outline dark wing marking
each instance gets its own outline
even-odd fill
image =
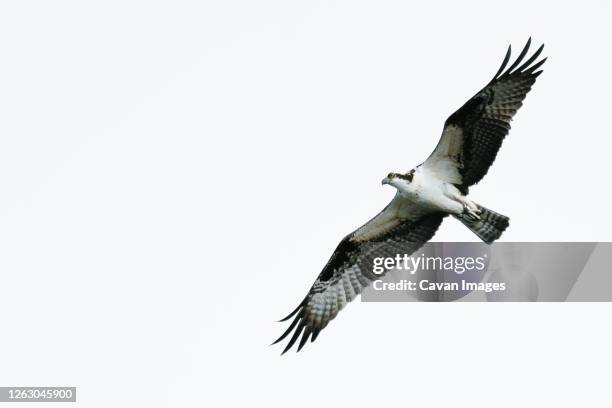
[[[377,257],[395,256],[397,254],[411,254],[432,238],[442,221],[444,214],[436,213],[422,216],[416,220],[394,216],[398,201],[397,197],[380,214],[365,225],[342,240],[316,280],[305,298],[295,310],[281,321],[285,321],[293,317],[293,321],[285,332],[273,344],[280,342],[292,333],[289,341],[282,354],[286,352],[300,339],[297,351],[300,351],[308,340],[314,341],[319,334],[347,303],[351,301],[376,279],[380,277],[372,272],[373,259]],[[376,236],[369,233],[372,228],[379,232]]]
[[[544,45],[540,46],[532,56],[524,62],[523,61],[528,52],[531,42],[531,37],[514,63],[506,70],[511,54],[511,48],[509,47],[502,64],[493,79],[480,91],[446,120],[441,139],[431,156],[422,165],[432,170],[440,177],[458,186],[466,194],[468,187],[477,183],[482,179],[495,159],[503,141],[510,129],[510,122],[538,77],[542,71],[538,70],[546,60],[546,58],[534,63],[541,53]]]

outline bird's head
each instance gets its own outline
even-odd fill
[[[413,179],[414,174],[414,170],[411,170],[405,174],[397,173],[389,173],[382,181],[383,185],[387,184],[395,187],[399,189],[400,187],[405,186],[411,183]]]

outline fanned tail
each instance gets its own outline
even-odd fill
[[[473,232],[483,241],[488,244],[490,244],[499,238],[509,225],[509,218],[503,215],[499,214],[480,205],[476,204],[480,212],[480,219],[476,219],[473,215],[466,213],[453,216],[459,220]]]

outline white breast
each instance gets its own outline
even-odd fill
[[[446,182],[438,178],[436,174],[421,167],[416,169],[412,182],[402,192],[405,197],[421,208],[429,210],[442,211],[452,213],[461,212],[463,208],[460,203],[448,197],[446,191],[448,190]]]

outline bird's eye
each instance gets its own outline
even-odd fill
[[[387,177],[387,178],[392,179],[394,175],[394,173],[389,173]]]

